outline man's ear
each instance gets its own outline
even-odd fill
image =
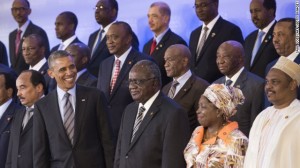
[[[54,73],[52,69],[48,69],[47,72],[49,76],[53,79],[54,79],[54,74],[52,73]]]

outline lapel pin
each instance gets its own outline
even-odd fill
[[[159,45],[160,49],[163,45],[161,44]]]
[[[8,117],[7,119],[8,123],[11,119],[11,117]]]
[[[131,65],[132,63],[130,60],[128,64]]]
[[[151,116],[155,113],[151,112],[150,115]]]
[[[211,37],[213,37],[217,34],[214,33],[212,33]]]
[[[188,89],[184,89],[185,93],[187,90]]]
[[[86,99],[82,99],[83,103],[85,100]]]

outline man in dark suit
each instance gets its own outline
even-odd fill
[[[228,21],[223,19],[218,13],[219,0],[195,0],[195,10],[198,17],[203,23],[203,25],[193,30],[190,36],[189,46],[192,56],[192,69],[196,75],[206,80],[210,83],[222,76],[216,64],[216,52],[219,46],[224,42],[228,40],[235,40],[243,44],[244,40],[243,39],[242,33],[239,27]]]
[[[185,163],[183,154],[183,150],[190,136],[188,119],[187,114],[177,103],[160,92],[161,84],[161,77],[159,68],[154,62],[147,60],[142,60],[135,64],[129,72],[129,88],[131,95],[135,102],[128,105],[125,110],[122,119],[117,145],[116,153],[115,157],[114,168],[125,168],[129,167],[142,168],[160,168],[165,167],[180,168],[185,167]]]
[[[33,123],[32,118],[33,114],[33,110],[35,107],[34,103],[38,100],[44,95],[45,87],[45,81],[43,76],[38,72],[34,70],[26,70],[21,73],[17,79],[16,84],[18,90],[17,95],[22,105],[26,107],[16,112],[15,117],[12,123],[11,130],[8,153],[7,158],[6,164],[6,168],[33,168],[33,137],[32,128]]]
[[[119,130],[120,125],[123,112],[126,106],[133,101],[129,92],[128,85],[128,75],[130,70],[134,64],[140,60],[147,59],[151,57],[139,52],[132,47],[132,30],[128,23],[122,22],[114,22],[110,27],[106,34],[106,40],[107,46],[110,52],[110,53],[114,55],[106,59],[101,62],[99,70],[98,81],[97,88],[103,92],[105,96],[108,101],[109,109],[109,113],[112,121],[112,125],[114,136],[117,137]]]
[[[273,44],[275,47],[277,53],[281,56],[287,57],[289,59],[297,63],[298,64],[300,64],[300,55],[298,49],[299,51],[299,46],[296,45],[299,45],[295,43],[296,33],[296,20],[293,18],[281,18],[276,24],[274,28],[273,35]],[[268,73],[278,60],[278,58],[267,65],[265,72],[265,74],[269,74]],[[271,104],[268,100],[266,94],[265,101],[265,107],[267,107],[271,105]],[[298,99],[300,99],[300,87],[298,87],[297,96]]]
[[[16,29],[9,34],[9,48],[10,56],[11,68],[13,69],[19,74],[24,70],[28,69],[28,66],[23,59],[21,50],[23,41],[23,37],[25,37],[31,34],[38,34],[43,37],[44,42],[46,47],[45,49],[45,53],[46,57],[48,56],[49,52],[49,43],[47,35],[45,31],[41,28],[32,23],[28,18],[28,15],[30,15],[31,11],[29,2],[26,0],[14,0],[11,8],[12,14],[14,18],[18,24],[18,29]]]
[[[276,0],[252,0],[250,4],[250,10],[252,21],[258,29],[249,34],[246,38],[244,46],[245,52],[245,68],[251,72],[263,78],[265,77],[265,69],[267,64],[278,58],[279,56],[276,51],[272,42],[273,30],[276,22],[275,20],[276,4]]]
[[[3,168],[5,167],[8,149],[9,139],[11,131],[10,130],[11,124],[14,118],[15,112],[19,109],[20,105],[13,100],[16,94],[16,75],[9,73],[0,72],[0,167]]]
[[[171,11],[170,8],[167,3],[161,2],[155,2],[151,4],[151,5],[148,12],[148,23],[151,30],[154,34],[154,37],[149,40],[144,46],[143,51],[145,54],[149,54],[155,60],[159,67],[161,71],[162,82],[162,86],[163,86],[171,81],[172,79],[167,76],[166,73],[164,66],[165,62],[164,60],[164,56],[166,49],[170,46],[174,44],[182,44],[186,45],[186,42],[179,36],[170,30],[169,25],[171,15]]]
[[[73,58],[68,52],[60,50],[52,53],[48,59],[49,67],[48,74],[57,81],[57,88],[35,104],[35,113],[33,125],[33,144],[34,168],[41,168],[60,167],[69,168],[73,167],[80,168],[84,168],[113,167],[113,158],[114,150],[109,118],[107,114],[107,107],[105,98],[102,92],[95,88],[80,86],[75,84],[77,71]]]
[[[57,38],[61,40],[61,43],[55,46],[51,49],[51,53],[58,50],[65,50],[70,44],[75,43],[82,43],[77,37],[75,34],[76,29],[78,24],[78,20],[76,16],[73,12],[67,11],[60,13],[57,17],[55,23],[55,30]]]
[[[100,63],[105,59],[111,56],[106,45],[106,38],[105,36],[112,23],[114,23],[116,20],[118,13],[118,2],[115,0],[99,0],[96,5],[95,8],[95,19],[97,22],[101,27],[89,36],[88,45],[91,50],[91,58],[90,62],[88,66],[88,71],[94,75],[94,76],[98,76],[99,68]],[[139,42],[137,37],[133,31],[132,34],[132,47],[137,50],[139,50]]]
[[[5,46],[0,40],[0,63],[8,66],[8,60],[7,51]]]
[[[196,112],[198,108],[198,104],[200,97],[204,92],[207,87],[208,87],[209,83],[193,74],[190,69],[191,58],[191,54],[188,47],[184,45],[180,44],[176,44],[171,46],[166,50],[164,58],[165,60],[165,67],[167,74],[167,76],[173,78],[173,82],[168,83],[167,85],[163,87],[162,91],[167,95],[174,100],[184,108],[187,113],[189,118],[190,128],[191,133],[199,124],[197,119]]]
[[[87,66],[89,62],[91,53],[89,47],[82,43],[73,43],[66,48],[66,51],[70,53],[71,56],[73,56],[77,71],[77,75],[76,84],[89,87],[96,87],[97,85],[97,78],[89,72],[87,70]]]
[[[250,129],[257,115],[261,112],[263,108],[264,95],[264,80],[258,76],[250,72],[244,68],[244,62],[245,56],[243,46],[239,42],[235,41],[226,41],[220,45],[217,51],[217,57],[216,61],[220,72],[226,76],[224,76],[215,81],[215,83],[219,83],[236,87],[242,90],[245,100],[244,104],[237,107],[237,113],[230,119],[238,122],[240,130],[248,137],[249,135]]]

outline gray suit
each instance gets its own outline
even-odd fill
[[[237,121],[239,125],[239,129],[248,137],[252,125],[257,115],[263,110],[264,98],[264,80],[258,76],[244,69],[241,73],[234,85],[234,87],[240,88],[242,91],[245,97],[245,101],[243,105],[237,107],[237,113],[231,118],[230,119],[234,121]],[[221,83],[225,84],[225,76],[224,76],[215,81],[214,83]]]

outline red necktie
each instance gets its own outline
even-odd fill
[[[151,45],[150,54],[151,55],[155,49],[156,45],[156,40],[154,38]]]
[[[112,91],[117,80],[118,75],[119,75],[120,69],[120,65],[121,61],[118,59],[116,59],[115,62],[115,68],[113,76],[111,82],[111,88],[110,93],[112,93]]]
[[[15,45],[15,55],[17,58],[17,56],[19,50],[21,39],[21,35],[22,31],[19,29],[17,32],[16,36]]]

